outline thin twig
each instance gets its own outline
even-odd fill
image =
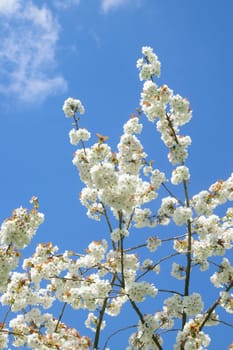
[[[10,306],[7,311],[4,318],[2,323],[1,324],[1,329],[5,327],[4,326],[6,322],[7,318],[11,311],[11,306]]]
[[[221,297],[219,297],[212,305],[208,310],[206,313],[206,315],[201,324],[199,327],[199,331],[201,331],[205,324],[209,319],[212,313],[219,304],[221,299]],[[225,290],[225,292],[228,292],[233,286],[233,280]]]
[[[105,350],[107,345],[111,338],[121,332],[132,328],[136,328],[138,326],[136,325],[131,325],[133,326],[129,326],[122,328],[121,328],[111,334],[108,337],[104,345],[103,350]]]
[[[184,295],[182,293],[172,290],[158,289],[158,292],[162,292],[176,294],[181,296],[182,298]]]
[[[103,202],[100,202],[103,208],[104,216],[106,220],[107,224],[110,234],[111,234],[112,230],[113,231],[112,227],[107,211],[105,206]],[[116,246],[114,241],[112,239],[112,244],[113,250],[116,250]]]
[[[63,316],[65,309],[67,305],[67,303],[66,301],[63,305],[62,309],[60,314],[55,328],[55,332],[57,332],[58,328],[59,325]]]
[[[128,222],[126,226],[127,231],[128,230],[132,221],[135,211],[135,208],[134,208],[131,214]]]
[[[233,328],[233,324],[231,324],[225,321],[221,320],[216,320],[216,324],[217,323],[221,323],[229,327]],[[215,320],[211,320],[214,321],[215,321]]]
[[[183,206],[184,206],[184,203],[172,193],[169,189],[165,184],[163,181],[162,185],[163,187],[168,193],[171,197],[177,200],[177,202]]]
[[[182,254],[178,252],[175,253],[171,254],[162,258],[157,262],[151,266],[151,268],[145,271],[140,275],[137,277],[135,281],[137,281],[144,276],[149,272],[151,271],[158,265],[162,262],[169,259],[173,257]]]
[[[80,119],[79,117],[78,119],[74,113],[73,118],[74,121],[73,125],[74,125],[76,130],[79,130],[78,122]],[[85,156],[87,155],[86,152],[85,145],[83,140],[81,140],[81,143]]]

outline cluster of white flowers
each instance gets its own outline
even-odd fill
[[[143,321],[145,322],[140,321],[138,326],[138,330],[137,337],[141,344],[143,344],[142,349],[150,349],[157,350],[158,348],[156,342],[154,341],[154,337],[155,337],[154,333],[159,326],[159,323],[154,315],[149,314],[145,314]],[[156,336],[158,344],[159,343],[162,347],[162,338]]]
[[[176,208],[173,214],[173,219],[176,225],[180,226],[186,223],[190,220],[191,220],[192,216],[192,209],[188,207],[180,207]]]
[[[138,270],[140,266],[137,255],[135,254],[130,254],[124,253],[122,257],[122,255],[120,251],[116,250],[117,251],[110,250],[108,254],[107,255],[106,259],[108,266],[109,272],[110,270],[113,274],[116,273],[121,273],[122,271],[122,266],[124,269],[124,273],[125,287],[131,288],[132,283],[136,282],[135,281],[136,273]]]
[[[32,285],[27,273],[23,273],[13,272],[12,277],[11,275],[11,280],[8,284],[6,290],[3,294],[0,299],[2,305],[11,305],[12,311],[16,312],[21,310],[25,308],[29,305],[34,305],[38,304],[42,305],[44,309],[50,308],[55,299],[54,297],[50,295],[49,289],[43,289],[45,288],[38,289],[36,286]]]
[[[225,291],[221,291],[220,294],[220,305],[227,311],[225,312],[232,313],[233,313],[233,294]]]
[[[190,179],[190,175],[189,170],[186,166],[179,166],[175,168],[172,173],[171,182],[172,184],[177,185],[180,183],[182,183],[184,181],[188,181]]]
[[[181,296],[177,294],[174,294],[173,296],[164,300],[165,308],[167,314],[171,317],[180,318],[182,317],[183,309],[183,305]]]
[[[219,180],[210,186],[209,191],[202,191],[196,195],[192,197],[192,203],[193,207],[198,214],[201,215],[201,214],[206,215],[211,215],[216,207],[222,204],[226,203],[226,201],[232,201],[233,199],[233,173],[232,173],[229,178],[224,181],[223,180]]]
[[[121,311],[123,304],[124,304],[128,301],[128,297],[125,295],[121,295],[111,299],[107,305],[106,311],[106,315],[107,314],[111,316],[118,316]]]
[[[85,112],[85,110],[80,100],[76,99],[69,97],[71,98],[66,99],[63,106],[63,111],[66,117],[75,117],[73,116],[77,113],[84,114]]]
[[[0,333],[0,349],[3,349],[8,348],[9,337],[8,336],[8,330],[6,329],[2,329]]]
[[[140,59],[139,58],[136,65],[139,70],[140,68],[140,80],[146,80],[150,79],[154,76],[160,76],[160,67],[161,65],[156,54],[154,53],[152,48],[145,45],[142,49],[142,53],[144,57]]]
[[[76,266],[77,268],[81,267],[85,267],[88,268],[94,266],[103,260],[108,247],[107,242],[106,240],[103,240],[99,241],[94,241],[89,244],[87,250],[86,249],[87,254],[79,258],[76,262]]]
[[[200,294],[196,293],[190,294],[192,295],[181,297],[180,295],[176,294],[175,294],[171,297],[165,300],[164,303],[165,304],[163,313],[168,317],[177,318],[181,318],[183,314],[184,311],[186,315],[192,316],[190,315],[196,315],[202,312],[203,306],[204,305]]]
[[[68,328],[64,323],[60,322],[53,317],[53,315],[48,313],[42,314],[38,308],[33,308],[24,315],[20,314],[15,318],[10,321],[10,327],[14,333],[14,340],[13,345],[16,347],[22,347],[26,345],[32,349],[39,350],[47,350],[51,349],[66,350],[74,349],[87,350],[91,347],[91,342],[89,338],[84,336],[80,336],[77,330],[73,328]],[[39,331],[43,328],[43,332]]]
[[[154,329],[152,322],[147,328],[147,323],[144,323],[138,326],[139,330],[137,333],[134,333],[130,336],[129,341],[129,346],[125,349],[128,350],[132,350],[136,349],[145,350],[151,349],[152,350],[159,350],[159,348],[157,344],[156,343],[158,343],[161,349],[163,342],[161,337],[157,335],[155,336],[153,333],[153,327]],[[147,319],[150,317],[146,317]],[[154,323],[156,323],[155,320]],[[155,341],[156,338],[156,342]]]
[[[187,253],[188,247],[188,238],[186,234],[186,237],[183,239],[176,239],[174,240],[174,244],[173,246],[174,250],[175,250],[180,253]],[[191,239],[192,244],[193,243],[193,239]]]
[[[8,250],[4,249],[6,248],[0,247],[0,291],[2,292],[5,290],[10,273],[13,270],[18,266],[19,257],[20,255],[18,251],[14,249],[12,245]]]
[[[192,114],[188,100],[178,95],[174,95],[172,90],[171,90],[165,85],[158,87],[153,80],[153,76],[160,76],[160,64],[156,56],[153,52],[152,48],[148,47],[142,49],[143,56],[145,57],[138,60],[137,66],[140,70],[140,79],[145,81],[142,94],[141,95],[141,107],[143,112],[147,117],[149,121],[154,122],[156,118],[158,118],[157,125],[157,129],[161,134],[161,138],[170,151],[168,157],[171,163],[175,165],[180,163],[182,164],[186,159],[188,154],[187,147],[191,144],[191,140],[189,136],[183,136],[179,135],[179,127],[187,123],[191,118]]]
[[[161,245],[161,240],[156,236],[151,236],[153,237],[148,237],[147,242],[147,248],[148,248],[150,252],[153,252],[157,250],[155,249],[159,248],[157,247]]]
[[[95,313],[90,312],[88,315],[88,317],[85,322],[85,325],[86,327],[94,332],[96,332],[96,328],[98,321],[98,317],[93,314]],[[101,325],[101,330],[102,330],[106,327],[106,323],[104,320]]]
[[[200,322],[199,318],[195,319],[190,319],[185,325],[183,330],[178,332],[176,339],[176,345],[174,346],[174,350],[179,350],[182,348],[185,350],[205,350],[205,348],[209,345],[211,340],[209,336],[202,331],[199,330]]]
[[[34,196],[31,201],[34,205],[33,209],[29,211],[26,209],[21,207],[14,210],[11,217],[4,220],[1,226],[0,233],[0,291],[5,292],[7,288],[7,285],[10,280],[11,271],[15,269],[18,265],[19,258],[22,254],[17,249],[22,249],[26,247],[30,242],[33,236],[42,222],[44,221],[44,215],[38,211],[38,199]]]
[[[98,220],[104,213],[104,207],[110,207],[116,217],[120,211],[128,218],[133,214],[133,220],[136,226],[141,227],[145,225],[145,221],[139,214],[142,206],[147,203],[157,198],[157,192],[162,183],[166,180],[165,175],[157,169],[150,167],[149,171],[145,160],[147,156],[139,140],[135,135],[141,132],[142,126],[139,122],[139,117],[134,116],[128,120],[124,126],[124,132],[117,147],[119,151],[116,153],[112,152],[110,147],[105,142],[107,137],[97,134],[98,138],[98,142],[89,148],[78,149],[75,153],[73,163],[78,169],[81,180],[85,183],[86,187],[82,190],[80,198],[82,204],[88,208],[87,215],[91,218]],[[79,140],[86,141],[90,136],[89,132],[85,129],[71,129],[70,134],[71,143],[76,145]],[[147,172],[150,176],[149,181],[143,180],[141,176],[144,172],[144,167],[147,167]],[[146,207],[141,210],[146,210]]]
[[[158,219],[160,224],[164,225],[168,225],[170,221],[170,217],[173,215],[176,208],[177,203],[177,199],[174,198],[170,196],[162,199],[162,203],[160,208],[158,211]]]
[[[111,233],[111,238],[114,242],[118,242],[122,237],[128,237],[129,235],[129,231],[125,229],[121,229],[117,228],[118,229],[114,229]]]
[[[227,258],[223,258],[223,259],[219,268],[219,271],[215,272],[211,277],[210,279],[213,284],[214,284],[216,288],[222,287],[225,285],[227,285],[233,281],[233,268]]]
[[[21,249],[26,247],[30,242],[32,238],[39,226],[43,223],[44,219],[44,215],[35,208],[28,212],[28,210],[21,207],[14,210],[12,216],[4,221],[1,226],[0,233],[0,243],[7,246],[13,244],[16,248]]]
[[[194,260],[198,264],[200,265],[201,271],[208,269],[209,265],[207,259],[212,256],[224,255],[226,250],[232,248],[233,240],[233,236],[232,219],[230,213],[231,211],[228,210],[226,216],[221,219],[218,215],[210,214],[208,216],[202,215],[198,216],[194,219],[192,223],[193,231],[198,234],[195,239],[192,240],[192,249]]]
[[[134,225],[136,228],[149,227],[153,227],[157,224],[155,220],[153,219],[151,210],[148,208],[143,208],[145,209],[139,208],[135,208],[134,213],[133,220],[134,218]]]
[[[128,291],[129,295],[132,301],[141,302],[145,300],[146,295],[148,295],[152,297],[154,297],[156,296],[158,291],[156,287],[152,284],[142,281],[144,282],[138,282],[132,283]]]
[[[76,145],[81,141],[83,141],[84,142],[89,140],[91,136],[90,132],[86,129],[84,128],[80,128],[77,130],[73,128],[73,129],[70,130],[69,134],[70,142],[72,145]]]
[[[40,243],[36,248],[36,250],[32,257],[25,259],[24,258],[23,267],[30,275],[30,281],[34,283],[38,286],[40,282],[44,279],[49,280],[54,276],[59,275],[63,270],[67,269],[67,259],[65,253],[61,256],[56,256],[55,254],[58,250],[58,246],[54,246],[50,243],[46,244]]]
[[[139,124],[139,118],[134,115],[132,115],[130,119],[125,123],[123,127],[125,135],[126,134],[140,134],[142,130],[142,124]]]
[[[173,262],[172,267],[171,275],[177,279],[180,280],[184,280],[186,277],[186,271],[185,267],[180,265],[175,262]]]
[[[195,315],[201,313],[204,305],[200,294],[196,293],[194,293],[188,296],[184,296],[183,303],[184,312],[188,315]]]

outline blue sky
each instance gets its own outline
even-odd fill
[[[82,251],[91,240],[97,240],[105,236],[105,225],[87,220],[85,208],[81,207],[78,196],[82,186],[71,161],[75,148],[69,144],[68,133],[71,127],[70,121],[65,118],[62,111],[63,100],[70,96],[81,99],[87,111],[80,125],[88,128],[94,136],[96,132],[109,136],[109,143],[115,148],[122,131],[123,124],[138,105],[141,87],[135,62],[141,55],[142,45],[152,45],[163,65],[159,84],[165,83],[176,92],[188,98],[193,110],[193,119],[183,130],[193,138],[188,163],[191,170],[191,195],[207,187],[217,179],[228,177],[233,169],[232,105],[233,91],[233,39],[233,4],[231,0],[220,1],[150,0],[31,0],[0,0],[0,145],[1,163],[0,182],[1,210],[0,221],[11,214],[12,209],[21,205],[27,206],[32,195],[38,196],[46,219],[32,245],[40,241],[52,241],[62,249],[74,249]],[[170,170],[159,136],[151,132],[151,126],[145,121],[144,149],[162,170]],[[230,341],[228,336],[225,348]]]

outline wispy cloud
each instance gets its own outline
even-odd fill
[[[104,13],[108,13],[110,10],[114,10],[130,4],[138,6],[140,4],[141,0],[101,0],[101,7]]]
[[[45,6],[39,7],[29,0],[0,0],[0,76],[1,80],[0,87],[0,93],[7,94],[13,94],[23,101],[31,102],[45,99],[49,95],[66,90],[67,85],[65,79],[60,75],[55,73],[56,63],[55,56],[57,43],[59,36],[59,25],[49,9]]]
[[[9,15],[13,14],[14,13],[18,10],[20,5],[19,0],[1,0],[0,5],[0,14]]]
[[[73,6],[76,6],[80,4],[80,0],[53,0],[53,4],[56,8],[61,9],[68,9]]]

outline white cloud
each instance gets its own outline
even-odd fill
[[[44,6],[40,7],[36,6],[29,0],[0,0],[0,76],[1,80],[0,87],[0,92],[7,95],[14,94],[21,100],[29,102],[38,101],[42,100],[48,96],[65,90],[67,86],[65,79],[60,75],[55,73],[56,62],[55,58],[57,41],[59,37],[59,25],[48,8]]]
[[[53,4],[56,8],[61,9],[67,9],[73,6],[76,6],[80,4],[80,0],[53,0]]]
[[[106,13],[113,9],[116,9],[120,7],[128,5],[130,2],[130,0],[101,0],[101,6],[104,13]],[[134,2],[137,2],[137,0],[134,0]]]
[[[13,14],[14,13],[19,9],[20,4],[19,0],[0,0],[0,14],[9,15]]]

